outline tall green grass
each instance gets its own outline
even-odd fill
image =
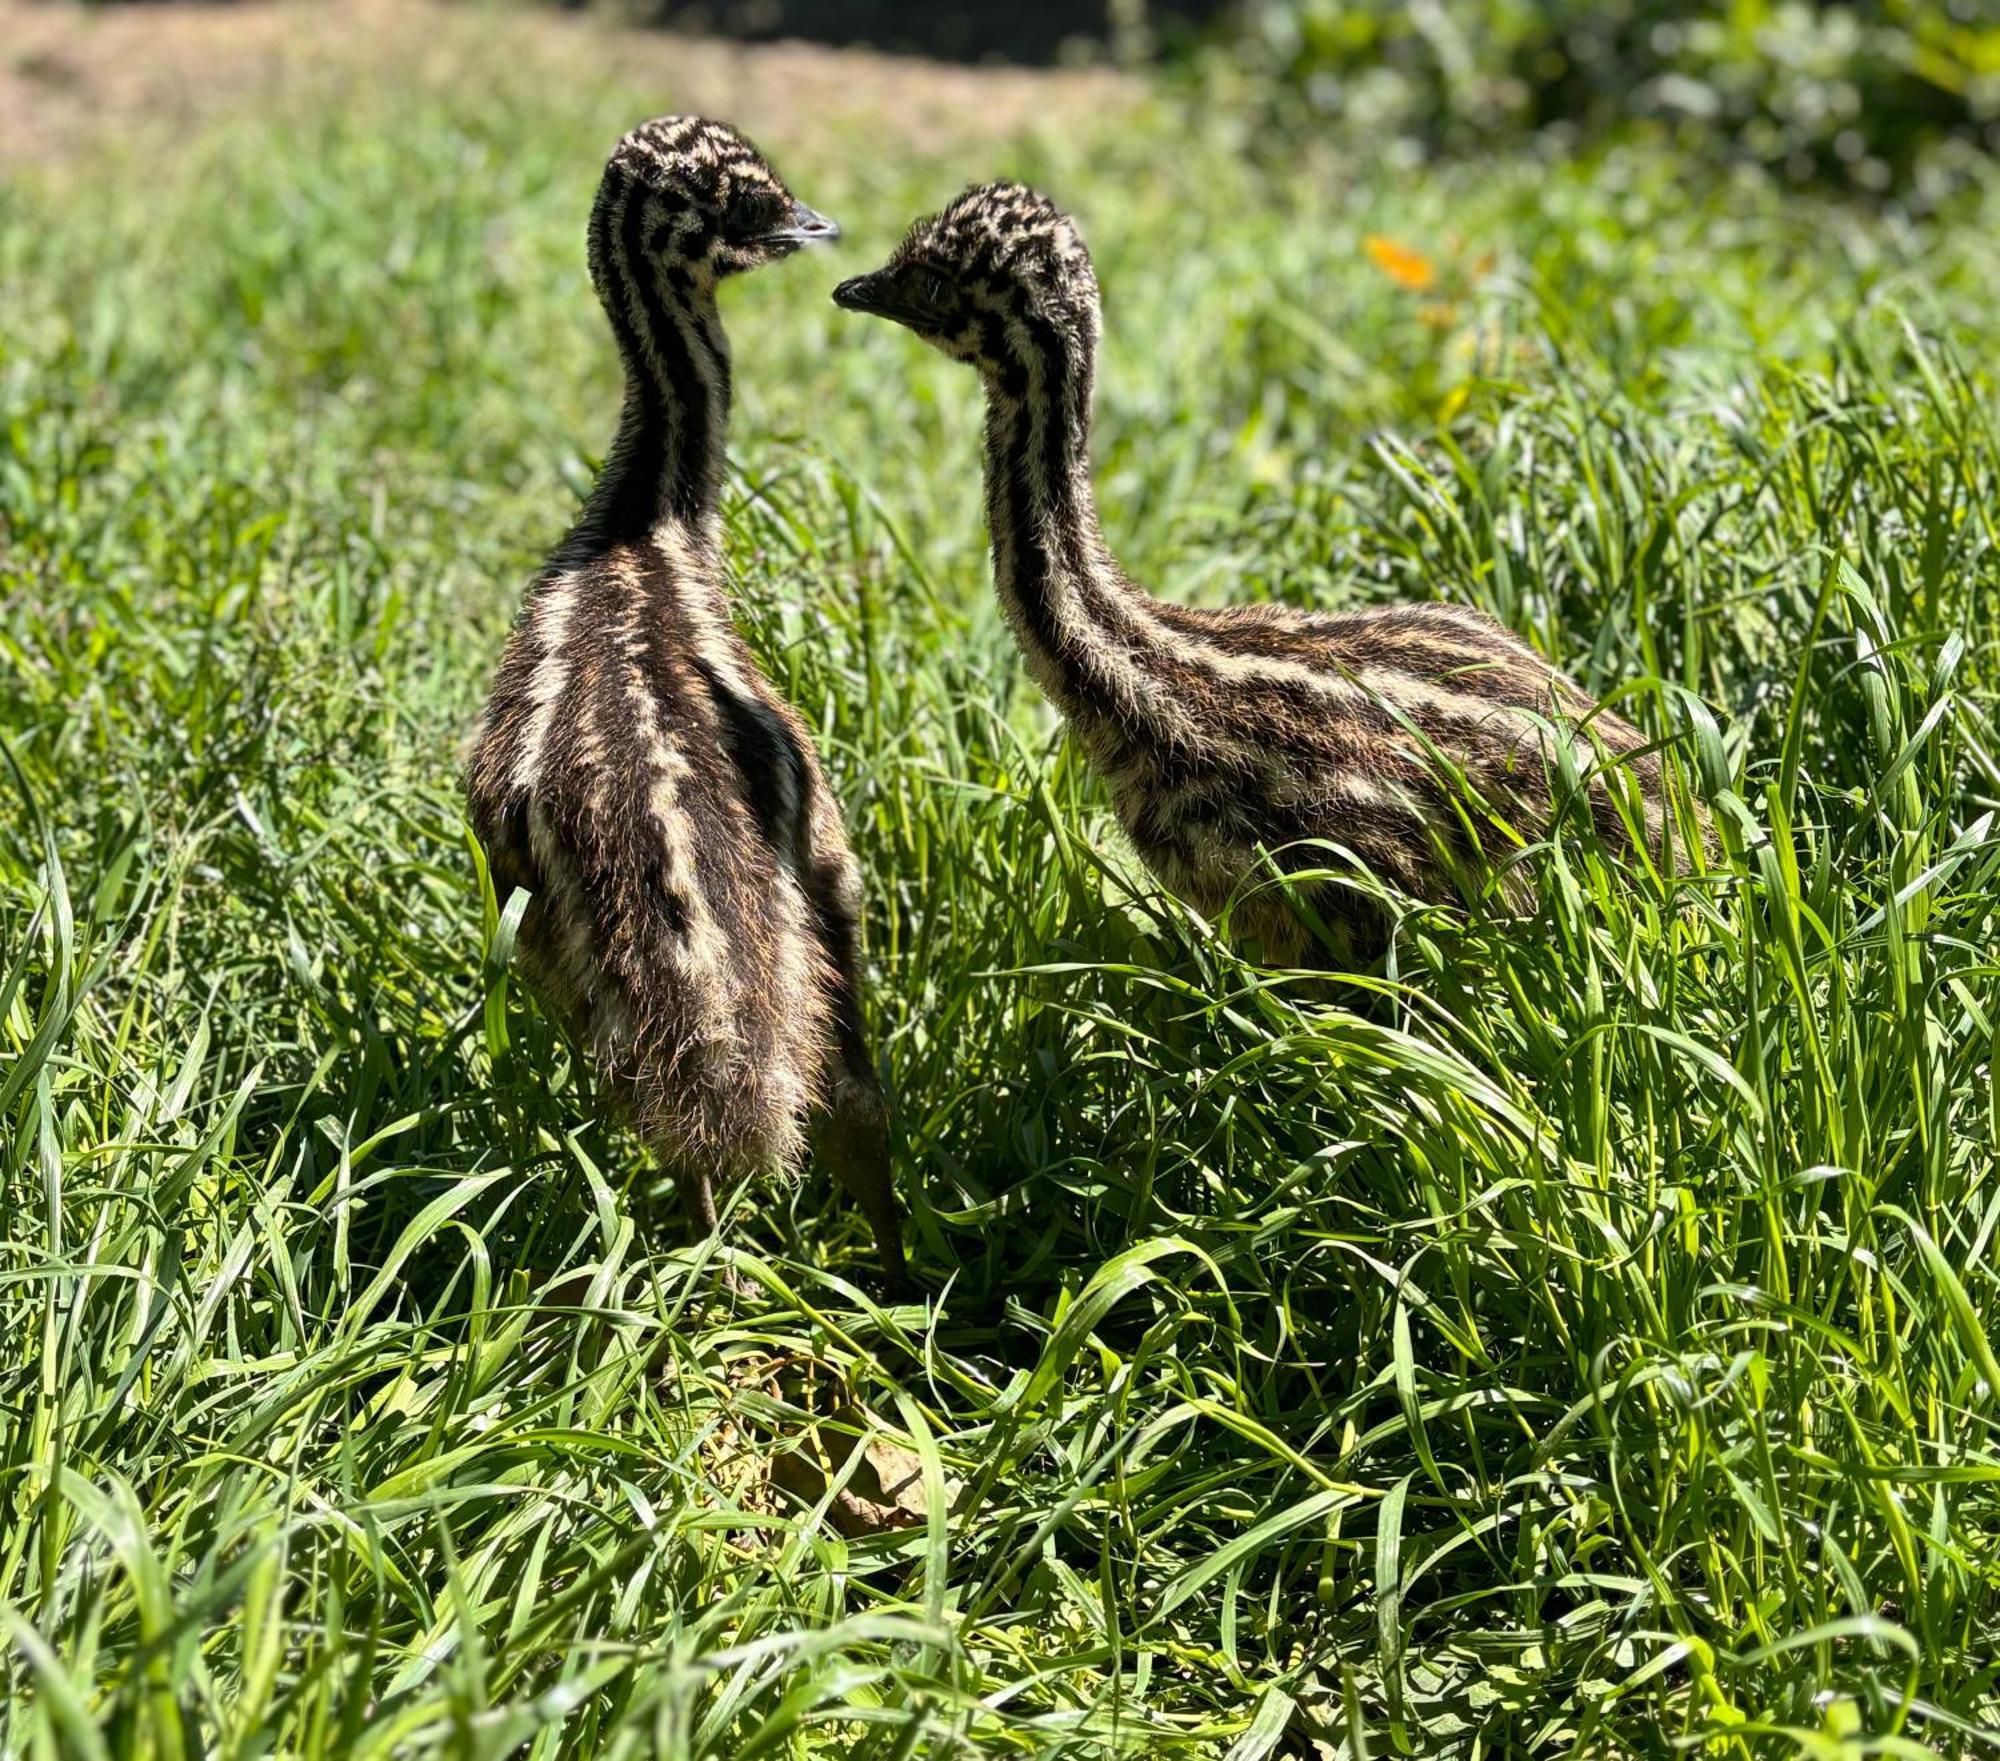
[[[483,896],[455,797],[455,758],[527,572],[563,525],[612,421],[612,361],[580,267],[582,215],[606,139],[674,93],[560,89],[499,64],[478,87],[389,89],[243,120],[0,190],[0,1204],[1,1748],[20,1755],[790,1755],[1983,1754],[2000,1745],[2000,1291],[2000,1025],[1994,269],[1998,191],[1920,230],[1716,183],[1645,153],[1424,172],[1313,159],[1280,176],[1249,169],[1226,118],[1159,108],[973,159],[822,132],[779,163],[854,241],[731,294],[742,401],[728,521],[744,619],[820,735],[868,872],[873,999],[924,1306],[876,1306],[863,1228],[820,1178],[738,1195],[726,1239],[755,1294],[727,1299],[560,1037],[506,974],[504,902]],[[1530,919],[1411,908],[1388,967],[1318,989],[1248,967],[1139,873],[1015,662],[989,596],[978,518],[975,386],[824,295],[975,171],[1036,176],[1082,212],[1108,294],[1100,471],[1111,534],[1135,571],[1174,595],[1350,605],[1428,596],[1486,605],[1679,748],[1726,845],[1708,876],[1620,872],[1576,838],[1547,853]],[[754,1467],[841,1403],[921,1459],[928,1519],[871,1539],[756,1494]],[[1413,296],[1361,253],[1381,232],[1437,257],[1441,289]]]

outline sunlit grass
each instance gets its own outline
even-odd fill
[[[0,193],[0,1168],[5,1200],[0,1743],[23,1754],[1128,1754],[1721,1753],[1985,1752],[2000,1711],[2000,1447],[1996,1447],[1997,635],[1992,205],[1921,232],[1709,182],[1643,153],[1402,173],[1328,159],[1254,170],[1219,120],[1162,107],[1094,138],[1025,140],[990,166],[893,161],[840,137],[781,168],[849,230],[841,262],[788,264],[730,301],[742,402],[728,524],[744,615],[769,666],[818,729],[869,875],[873,997],[925,1307],[874,1307],[864,1229],[821,1179],[738,1195],[728,1237],[755,1294],[727,1302],[558,1035],[505,975],[456,801],[455,757],[529,568],[561,528],[613,420],[612,361],[581,270],[581,221],[606,135],[672,93],[565,93],[498,66],[481,90],[396,92],[213,128],[142,172],[129,157]],[[1139,874],[1012,656],[985,582],[974,386],[885,328],[842,318],[825,292],[973,169],[1037,176],[1083,213],[1108,297],[1100,472],[1111,534],[1135,572],[1175,595],[1345,604],[1434,595],[1487,606],[1662,735],[1711,806],[1724,854],[1709,874],[1622,873],[1574,838],[1546,859],[1529,921],[1412,910],[1388,967],[1329,990],[1249,968]],[[918,1454],[933,1494],[924,1526],[862,1541],[746,1492],[741,1455],[777,1450],[807,1419],[772,1364],[804,1365]],[[1371,235],[1455,267],[1449,311],[1375,267]]]

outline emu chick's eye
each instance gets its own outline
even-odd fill
[[[949,291],[949,285],[943,277],[933,272],[928,272],[922,277],[921,288],[922,297],[929,303],[935,306],[943,306]]]
[[[773,229],[779,222],[776,205],[756,196],[740,195],[731,200],[723,216],[723,230],[726,236],[738,240],[747,240]]]

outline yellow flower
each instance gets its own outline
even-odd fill
[[[1381,235],[1370,235],[1364,239],[1364,247],[1370,259],[1381,272],[1400,287],[1415,292],[1423,292],[1433,287],[1437,279],[1437,270],[1432,261],[1418,251]]]

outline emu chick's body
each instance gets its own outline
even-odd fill
[[[715,1226],[714,1185],[800,1160],[812,1121],[836,1174],[864,1205],[892,1281],[902,1270],[879,1087],[862,1032],[857,973],[858,880],[836,805],[803,722],[766,681],[731,620],[724,586],[718,497],[731,368],[714,296],[717,280],[834,229],[794,201],[740,136],[694,119],[665,119],[626,136],[606,172],[589,233],[592,275],[623,352],[627,386],[618,436],[585,513],[535,583],[500,666],[468,769],[468,804],[499,894],[531,893],[518,940],[531,975],[570,1023],[705,1230]]]
[[[1595,768],[1601,747],[1637,780],[1650,839],[1660,828],[1660,766],[1635,729],[1601,708],[1489,615],[1436,603],[1328,615],[1279,605],[1201,610],[1160,601],[1131,582],[1109,553],[1098,522],[1087,455],[1100,312],[1090,259],[1070,220],[1043,198],[1015,184],[971,189],[939,215],[917,223],[885,268],[840,286],[838,304],[892,318],[980,371],[986,390],[985,482],[996,589],[1029,668],[1110,788],[1118,817],[1141,857],[1165,885],[1212,915],[1236,898],[1235,927],[1275,961],[1316,958],[1312,929],[1275,893],[1238,898],[1269,853],[1282,869],[1325,869],[1332,843],[1410,894],[1439,900],[1492,861],[1459,808],[1464,799],[1501,809],[1510,827],[1531,834],[1547,826],[1554,805],[1550,771],[1557,741],[1571,742],[1581,773]],[[1350,954],[1371,951],[1387,926],[1364,892],[1326,884],[1311,901]],[[1627,842],[1625,823],[1600,778],[1590,786],[1590,812],[1608,839]],[[1484,843],[1505,839],[1490,823]]]

